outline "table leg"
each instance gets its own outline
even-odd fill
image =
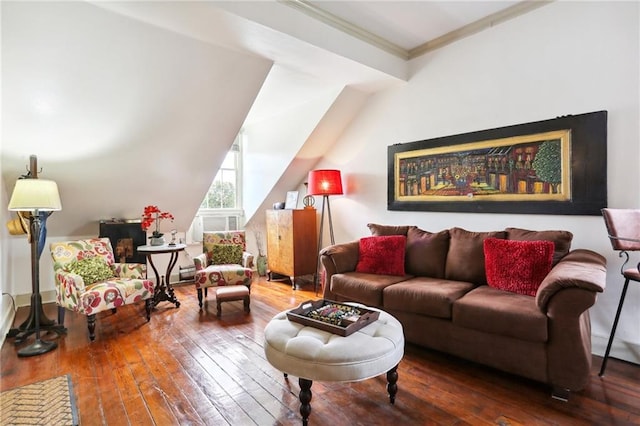
[[[166,285],[165,285],[168,295],[167,300],[175,304],[177,308],[180,307],[180,303],[177,299],[175,295],[174,290],[170,282],[171,272],[177,262],[178,258],[178,252],[172,252],[169,263],[167,267],[166,276]]]
[[[179,308],[180,303],[175,296],[173,289],[170,285],[168,278],[165,282],[165,276],[160,276],[152,260],[152,255],[148,253],[147,259],[156,277],[156,286],[154,294],[154,307],[163,301],[168,301],[174,303]],[[167,270],[167,276],[170,277],[171,270],[177,261],[178,256],[177,253],[171,253],[171,256]]]
[[[398,388],[397,386],[398,374],[397,370],[398,366],[397,364],[396,366],[387,372],[387,389],[390,399],[391,404],[394,404],[395,400],[395,397],[397,393]]]
[[[312,387],[312,381],[304,378],[299,378],[299,382],[300,388],[299,398],[301,403],[300,412],[303,422],[302,421],[303,426],[308,426],[308,419],[311,412],[311,407],[310,402],[312,398],[311,385]]]

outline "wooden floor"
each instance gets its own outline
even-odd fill
[[[216,319],[214,298],[203,313],[198,310],[196,293],[192,285],[177,286],[176,293],[182,304],[179,309],[164,301],[154,312],[149,323],[143,317],[143,304],[123,307],[115,314],[105,312],[98,315],[95,342],[89,343],[85,317],[68,312],[66,318],[68,334],[58,339],[59,348],[46,354],[29,358],[17,358],[15,342],[7,338],[1,350],[0,391],[65,374],[71,374],[81,425],[300,425],[297,377],[287,380],[266,361],[263,351],[263,331],[266,324],[277,312],[297,306],[300,302],[316,298],[310,283],[295,292],[287,282],[258,280],[252,287],[251,314],[245,315],[240,301],[223,304],[223,319]],[[314,383],[310,425],[575,425],[640,425],[640,367],[613,359],[609,363],[606,377],[596,375],[602,359],[594,357],[591,382],[585,391],[573,394],[567,403],[552,399],[546,386],[408,344],[399,369],[399,389],[395,405],[389,404],[384,376],[357,383]],[[28,307],[18,311],[16,326],[26,317]],[[55,305],[46,305],[47,316],[55,319]]]

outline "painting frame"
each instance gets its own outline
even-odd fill
[[[299,191],[288,191],[286,195],[285,205],[284,209],[296,209],[297,207],[298,198],[299,194]]]
[[[564,116],[553,119],[388,146],[388,211],[420,211],[575,215],[601,215],[601,209],[607,206],[607,110],[590,113]]]

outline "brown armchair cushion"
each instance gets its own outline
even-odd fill
[[[428,232],[416,227],[411,227],[407,233],[407,237],[405,267],[407,273],[411,275],[435,278],[443,278],[445,274],[445,266],[447,254],[449,247],[449,231],[445,230],[437,233]]]
[[[506,239],[506,232],[502,231],[482,232],[473,232],[460,228],[453,228],[449,230],[450,235],[449,250],[447,256],[445,272],[445,278],[450,280],[470,282],[476,284],[487,284],[485,269],[485,261],[483,243],[486,238],[493,238]]]

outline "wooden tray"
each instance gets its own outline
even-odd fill
[[[358,306],[349,305],[329,300],[305,301],[298,307],[287,312],[287,318],[291,321],[299,323],[333,333],[345,337],[373,322],[379,318],[379,312]]]

